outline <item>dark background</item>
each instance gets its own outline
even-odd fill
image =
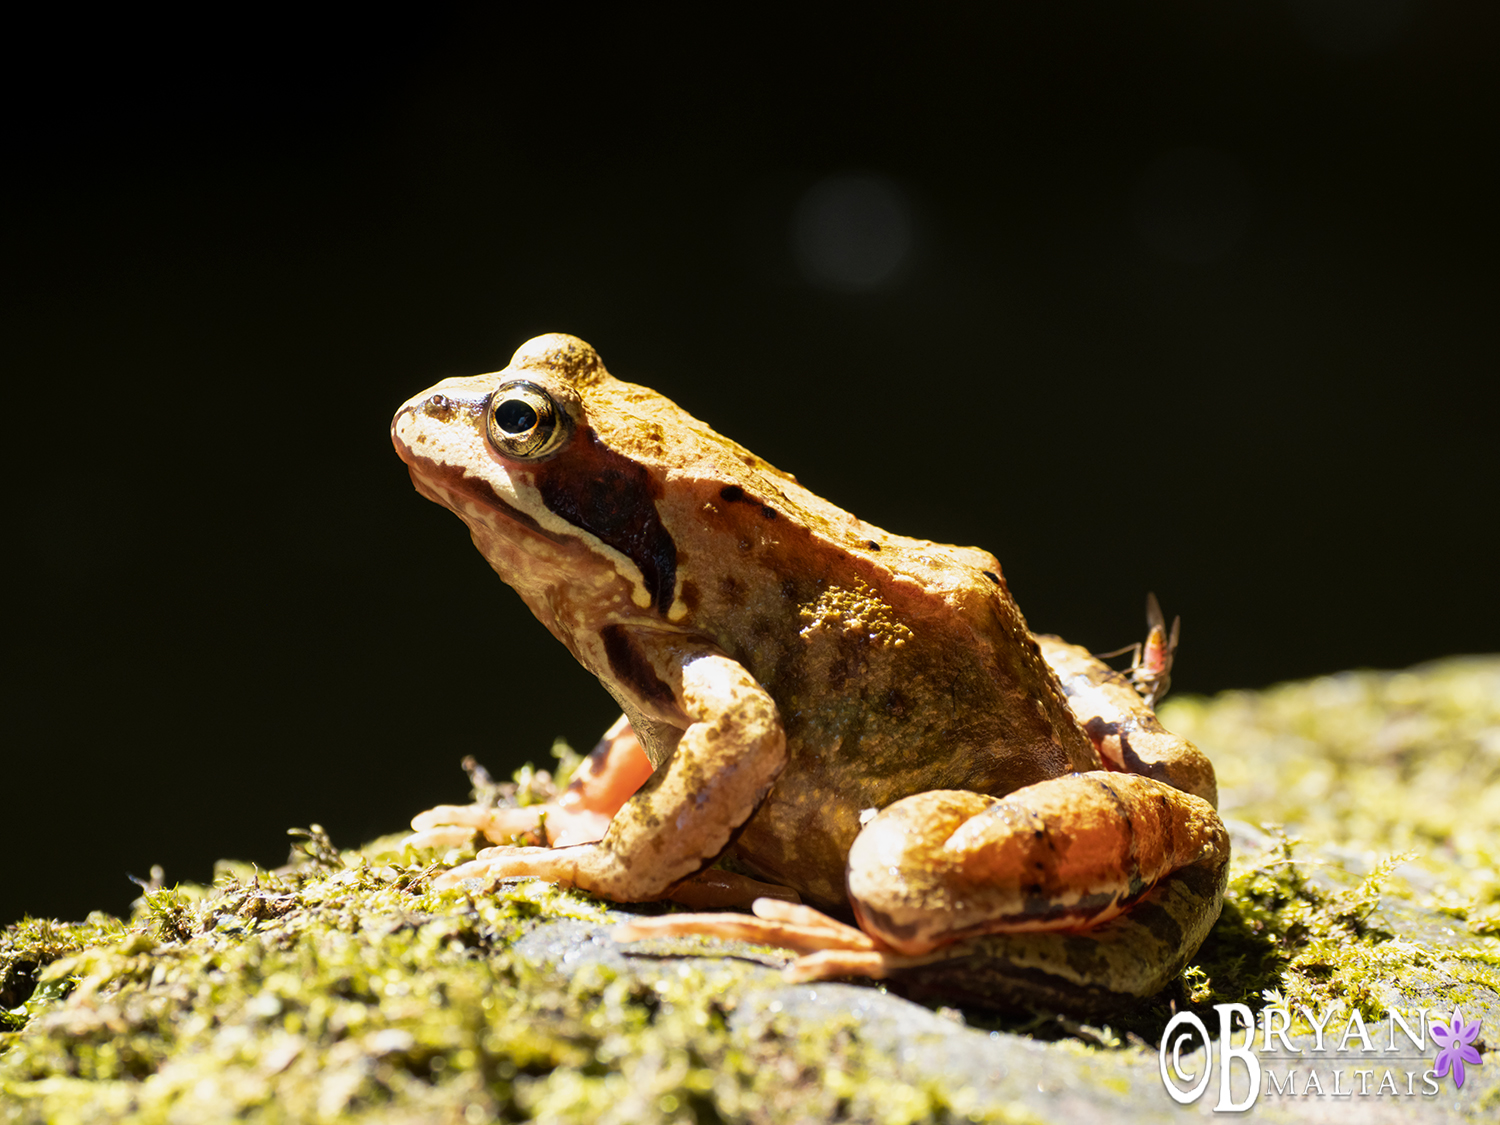
[[[942,11],[701,6],[517,13],[518,6],[431,8],[404,18],[249,9],[199,24],[61,16],[10,35],[6,139],[7,586],[0,918],[124,910],[153,862],[172,880],[206,880],[218,855],[281,863],[287,826],[321,822],[343,846],[398,828],[417,809],[465,795],[464,753],[505,772],[563,735],[585,748],[611,718],[611,703],[490,572],[454,516],[416,497],[386,435],[396,405],[440,377],[496,369],[533,333],[566,329],[596,344],[615,374],[656,387],[834,501],[891,530],[994,549],[1033,627],[1103,650],[1138,638],[1147,589],[1185,621],[1176,689],[1202,692],[1500,648],[1495,572],[1496,160],[1495,4],[1388,0],[1185,3],[945,5]]]

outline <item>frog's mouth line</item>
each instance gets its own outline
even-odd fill
[[[501,517],[552,543],[561,544],[569,538],[541,526],[531,515],[502,498],[488,481],[464,473],[462,468],[436,462],[406,451],[406,459],[415,490],[422,496],[462,516],[457,500],[468,500],[494,511]]]

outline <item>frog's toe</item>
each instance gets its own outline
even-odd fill
[[[481,860],[474,860],[457,866],[439,874],[433,878],[431,886],[436,890],[447,890],[458,886],[469,879],[477,879],[488,881],[490,864]]]
[[[840,937],[824,929],[768,920],[735,913],[680,914],[641,919],[616,927],[612,934],[615,941],[630,942],[655,938],[685,936],[703,936],[773,946],[799,953],[825,949],[839,944]]]
[[[475,834],[475,828],[456,825],[439,825],[411,833],[401,841],[402,845],[416,848],[445,849],[463,847],[473,841]]]
[[[502,879],[514,877],[537,876],[565,882],[543,858],[554,853],[554,849],[540,847],[521,847],[497,846],[481,850],[475,859],[450,869],[434,878],[432,886],[437,890],[449,889],[469,880],[477,879],[489,886]]]
[[[671,936],[708,936],[774,946],[802,954],[820,951],[876,952],[886,947],[861,931],[829,917],[810,907],[778,899],[760,898],[753,905],[755,916],[727,912],[671,915],[640,919],[615,928],[612,936],[618,941],[624,942]]]
[[[782,970],[783,979],[791,983],[801,983],[847,977],[863,977],[882,980],[901,969],[927,963],[933,957],[903,955],[887,950],[862,951],[851,949],[826,949],[798,957]]]
[[[544,805],[499,808],[476,805],[457,806],[443,805],[425,811],[412,818],[411,824],[416,835],[440,829],[464,829],[467,834],[460,842],[467,842],[476,830],[495,843],[512,840],[518,837],[539,839],[543,814],[550,806]]]

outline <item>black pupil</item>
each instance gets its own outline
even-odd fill
[[[538,421],[538,414],[532,406],[520,399],[510,399],[500,404],[495,411],[495,419],[498,426],[504,431],[511,434],[523,433],[535,427]]]

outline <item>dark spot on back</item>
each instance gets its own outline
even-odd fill
[[[745,493],[743,489],[736,485],[729,485],[720,489],[719,495],[722,500],[729,503],[761,503]],[[761,515],[768,520],[777,518],[778,513],[768,505],[761,504]]]
[[[997,586],[1003,585],[1001,578],[993,572],[986,570],[982,572],[991,582]]]
[[[866,544],[867,548],[873,551],[877,551],[881,549],[881,547],[879,543],[873,540],[867,540]]]
[[[904,717],[909,709],[908,701],[899,689],[892,688],[886,692],[884,700],[885,709],[888,713],[897,718]]]

